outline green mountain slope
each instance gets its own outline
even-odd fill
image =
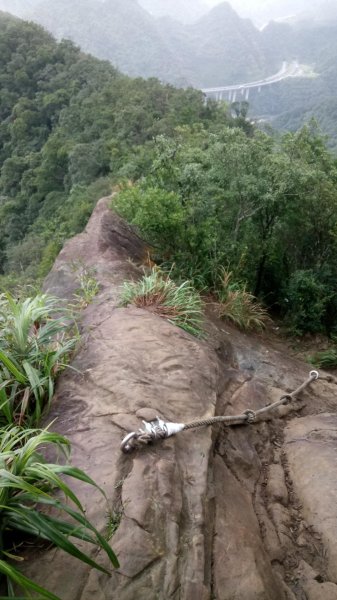
[[[64,38],[71,39],[84,50],[91,53],[99,58],[108,60],[125,73],[134,76],[142,76],[146,77],[155,76],[170,80],[174,79],[179,71],[179,63],[174,55],[170,51],[161,33],[156,26],[156,21],[134,0],[107,0],[103,3],[96,0],[74,0],[70,3],[66,0],[51,1],[47,0],[41,2],[32,14],[32,18],[60,39]]]
[[[199,79],[204,82],[204,86],[222,85],[228,82],[235,83],[261,77],[268,72],[269,65],[261,45],[260,34],[250,21],[239,17],[226,1],[217,6],[195,24],[189,28],[190,37],[193,44],[194,54],[193,66],[199,75]]]
[[[337,332],[336,278],[337,274],[337,161],[326,149],[322,140],[308,130],[276,139],[256,129],[241,115],[234,119],[228,115],[226,106],[205,102],[201,92],[174,88],[154,80],[131,79],[115,70],[110,63],[84,54],[69,41],[57,43],[41,27],[0,14],[0,286],[29,280],[35,282],[48,271],[56,255],[67,238],[83,229],[98,197],[122,190],[114,199],[115,205],[138,229],[153,249],[153,257],[159,264],[164,262],[174,276],[192,280],[198,288],[207,289],[224,304],[231,298],[252,299],[248,291],[265,299],[267,304],[286,316],[294,332]]]
[[[330,137],[330,147],[337,147],[337,124],[335,118],[337,107],[337,25],[333,21],[327,25],[302,22],[294,26],[271,23],[263,32],[263,41],[265,50],[275,67],[282,57],[291,60],[296,57],[300,63],[311,65],[312,69],[316,76],[312,78],[297,78],[287,80],[269,88],[264,89],[263,93],[252,95],[250,99],[252,113],[271,121],[274,127],[287,130],[296,130],[313,117],[318,121],[324,133]]]
[[[215,106],[205,107],[201,92],[190,90],[185,91],[162,85],[156,80],[132,80],[116,71],[108,62],[103,62],[82,53],[68,41],[57,44],[47,32],[32,23],[24,23],[0,12],[0,273],[20,272],[36,276],[45,271],[63,242],[70,235],[82,229],[98,197],[111,191],[112,181],[134,178],[146,171],[151,163],[155,136],[172,134],[175,127],[216,121],[218,112]]]

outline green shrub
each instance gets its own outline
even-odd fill
[[[259,304],[254,296],[246,290],[245,286],[236,282],[232,282],[232,273],[228,271],[223,270],[219,285],[217,289],[218,303],[218,310],[220,317],[231,321],[240,328],[244,330],[259,329],[264,328],[269,318],[266,310]]]
[[[331,296],[326,286],[321,283],[315,273],[311,270],[297,270],[290,278],[283,303],[286,308],[286,319],[292,333],[301,335],[308,332],[313,333],[317,333],[322,331],[326,308]]]
[[[148,188],[146,190],[139,186],[126,189],[113,198],[112,206],[120,215],[128,220],[132,224],[136,226],[150,243],[167,253],[171,250],[177,250],[177,247],[181,241],[182,225],[185,218],[184,211],[179,196],[172,192],[168,192],[159,188]]]
[[[39,277],[43,278],[48,274],[54,264],[55,260],[62,248],[62,245],[59,241],[51,240],[45,247],[43,251],[41,261],[39,265],[37,273]]]
[[[20,534],[20,548],[24,547],[23,541],[28,535],[30,539],[45,540],[92,567],[106,573],[108,572],[85,552],[80,550],[70,538],[86,541],[102,549],[115,567],[119,566],[117,559],[106,540],[87,519],[83,508],[78,498],[60,476],[65,475],[69,478],[77,479],[94,486],[99,487],[83,471],[70,466],[47,463],[38,451],[43,447],[52,446],[68,454],[69,442],[60,435],[44,430],[26,430],[13,426],[0,430],[0,573],[6,581],[8,597],[15,598],[15,592],[18,588],[31,597],[32,592],[42,599],[59,600],[53,593],[49,592],[24,576],[12,563],[22,560],[18,553],[16,536]],[[57,489],[59,493],[57,499],[53,494]],[[62,514],[66,516],[66,520],[61,519]]]
[[[134,304],[137,307],[146,309],[166,319],[175,325],[198,337],[202,336],[202,322],[203,318],[202,303],[200,296],[187,280],[179,285],[172,281],[169,276],[160,271],[158,268],[153,268],[149,275],[144,275],[140,281],[134,282],[125,282],[122,290],[121,299],[122,305]]]
[[[9,294],[0,296],[0,422],[35,425],[39,423],[43,409],[49,405],[54,391],[54,381],[59,372],[63,369],[76,342],[76,337],[67,338],[67,323],[66,314],[60,316],[59,300],[41,294],[24,300],[16,300]]]
[[[326,369],[333,368],[337,367],[337,348],[331,348],[326,350],[315,353],[310,359],[311,363],[318,368],[322,368]]]

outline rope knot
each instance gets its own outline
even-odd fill
[[[247,424],[251,424],[255,422],[256,418],[256,414],[253,410],[249,409],[248,409],[242,414],[246,415],[246,422]]]
[[[284,394],[280,399],[281,402],[282,400],[282,404],[286,405],[292,402],[293,398],[291,394]]]

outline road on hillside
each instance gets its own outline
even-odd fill
[[[226,92],[245,90],[255,88],[259,88],[276,83],[290,77],[294,77],[301,74],[301,69],[298,61],[294,61],[290,63],[283,61],[281,69],[275,74],[271,76],[258,81],[251,82],[219,87],[208,88],[202,89],[202,92],[206,94]]]

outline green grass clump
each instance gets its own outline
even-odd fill
[[[76,337],[69,337],[68,330],[69,321],[65,312],[60,316],[61,311],[58,300],[43,294],[22,300],[16,300],[8,293],[0,296],[0,424],[13,423],[35,426],[39,423],[43,409],[49,405],[54,392],[54,381],[59,372],[66,366],[70,354],[76,342]]]
[[[337,368],[337,348],[331,348],[326,350],[315,353],[311,358],[310,356],[310,362],[315,366],[319,368]]]
[[[105,573],[109,572],[75,545],[71,538],[82,540],[99,547],[106,553],[113,566],[118,567],[118,561],[106,540],[87,519],[83,508],[78,498],[61,477],[65,475],[69,478],[80,480],[101,490],[83,471],[71,466],[47,463],[39,452],[41,447],[52,446],[61,451],[68,457],[70,443],[61,435],[44,430],[23,429],[15,425],[0,430],[0,573],[6,581],[8,598],[15,598],[15,592],[18,588],[31,597],[32,592],[44,599],[59,600],[56,596],[27,578],[12,563],[23,561],[25,548],[24,541],[43,540],[48,542],[92,567]],[[59,492],[58,497],[54,497],[55,490]],[[62,520],[62,514],[66,516],[66,520]],[[20,540],[18,548],[18,533]]]
[[[75,293],[76,305],[77,309],[84,309],[92,302],[99,292],[100,288],[99,284],[96,278],[96,273],[94,268],[90,268],[80,264],[75,267],[76,276],[79,282],[79,286]]]
[[[223,269],[219,287],[217,291],[218,298],[218,302],[217,306],[220,317],[231,321],[241,329],[245,330],[260,329],[264,328],[269,318],[266,310],[259,304],[254,296],[246,290],[245,286],[236,282],[232,282],[232,273]]]
[[[121,299],[122,305],[132,304],[140,308],[146,309],[166,319],[173,324],[198,337],[202,336],[203,331],[202,327],[203,319],[203,305],[199,294],[187,280],[179,285],[174,282],[170,277],[162,272],[157,268],[153,268],[149,274],[143,276],[138,282],[125,282],[122,290]]]

